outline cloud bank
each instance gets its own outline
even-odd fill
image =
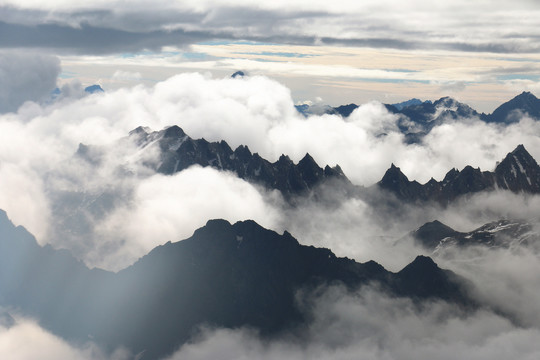
[[[111,354],[107,354],[90,342],[82,347],[75,346],[56,336],[39,326],[39,324],[33,320],[18,316],[14,324],[10,326],[0,325],[0,357],[5,359],[22,360],[42,359],[47,360],[69,360],[73,359],[88,360],[125,360],[132,358],[126,350],[122,349],[118,349]]]
[[[127,9],[121,1],[102,2],[98,1],[82,6],[73,2],[53,1],[38,5],[32,1],[8,1],[3,2],[0,11],[0,26],[4,35],[0,41],[2,47],[41,47],[80,53],[102,53],[135,52],[147,49],[158,50],[166,46],[181,46],[214,39],[243,40],[293,44],[325,44],[363,47],[424,50],[429,49],[502,53],[530,53],[539,51],[536,40],[539,35],[535,20],[538,16],[538,10],[533,1],[521,0],[509,4],[503,1],[478,1],[473,4],[461,0],[429,7],[420,1],[401,2],[392,0],[355,2],[343,1],[331,5],[323,1],[279,1],[255,6],[245,1],[166,2],[162,1],[153,2],[150,10],[146,1],[134,1]]]
[[[27,101],[17,112],[0,116],[0,167],[1,181],[0,205],[16,223],[26,226],[41,242],[67,248],[90,264],[108,267],[116,263],[118,267],[136,259],[157,244],[184,238],[210,218],[222,217],[234,222],[250,218],[278,231],[289,230],[302,241],[330,247],[340,255],[366,260],[381,251],[359,251],[374,247],[366,241],[352,247],[353,241],[337,241],[334,223],[350,229],[346,239],[370,239],[374,236],[399,236],[434,218],[453,219],[449,224],[478,225],[489,216],[465,218],[456,211],[433,209],[414,211],[390,227],[382,214],[360,199],[344,199],[334,213],[321,205],[306,203],[301,211],[287,210],[275,194],[268,194],[231,175],[208,169],[194,169],[169,177],[157,176],[144,166],[145,156],[150,158],[158,154],[142,152],[124,137],[137,126],[147,126],[156,130],[172,125],[179,125],[192,137],[215,141],[226,140],[233,148],[243,144],[272,162],[285,153],[298,162],[308,151],[321,166],[339,164],[354,184],[369,186],[379,180],[391,163],[396,163],[412,179],[426,181],[432,176],[440,180],[449,169],[469,165],[489,170],[519,143],[523,143],[534,157],[540,158],[539,122],[523,117],[520,122],[506,127],[483,123],[477,119],[457,119],[437,127],[419,144],[406,144],[396,125],[397,117],[387,112],[383,105],[373,102],[362,105],[347,119],[331,115],[303,117],[296,112],[289,89],[277,82],[261,76],[232,79],[194,73],[177,75],[152,87],[139,86],[81,97],[76,91],[47,106]],[[77,154],[81,142],[102,153],[93,161],[84,160]],[[502,213],[501,202],[492,199],[493,215]],[[148,228],[159,228],[159,236],[151,236]],[[321,231],[317,234],[303,224],[310,224]],[[487,213],[477,205],[476,214]],[[106,253],[111,257],[106,261],[101,257]],[[316,224],[309,219],[321,219]]]
[[[36,101],[47,100],[51,95],[52,90],[56,87],[57,78],[60,72],[60,62],[58,58],[52,56],[6,51],[0,52],[0,114],[15,111],[26,101]]]
[[[241,79],[219,78],[194,73],[178,75],[151,87],[140,86],[81,97],[77,92],[48,104],[11,99],[9,105],[18,110],[0,116],[0,205],[18,225],[24,225],[37,236],[39,242],[67,248],[88,264],[117,270],[136,260],[157,244],[183,239],[211,218],[225,218],[232,222],[249,218],[277,231],[289,230],[301,243],[328,247],[336,253],[363,261],[374,259],[393,271],[398,270],[423,251],[402,235],[435,218],[463,232],[500,217],[532,217],[540,211],[540,198],[504,193],[480,194],[446,208],[405,206],[392,209],[367,199],[346,197],[329,189],[322,202],[308,199],[291,208],[274,192],[267,192],[230,174],[196,166],[172,176],[157,175],[143,165],[146,160],[155,160],[156,153],[143,151],[125,137],[132,129],[143,125],[158,130],[170,125],[180,125],[191,137],[214,141],[225,140],[233,147],[243,144],[273,162],[283,153],[298,161],[308,151],[320,165],[339,164],[354,183],[368,186],[379,180],[392,162],[401,167],[409,177],[424,181],[433,176],[440,178],[450,169],[468,164],[490,169],[520,142],[540,160],[539,123],[526,117],[507,127],[483,123],[476,119],[457,119],[436,127],[420,144],[408,145],[396,127],[397,118],[376,102],[365,103],[347,119],[329,115],[302,117],[295,111],[289,88],[260,75]],[[216,357],[217,352],[227,358],[349,358],[360,353],[371,359],[456,358],[538,358],[539,323],[538,294],[540,268],[538,254],[477,249],[471,252],[448,253],[434,260],[468,278],[478,287],[474,295],[507,316],[497,315],[486,309],[466,315],[446,304],[436,303],[419,310],[406,300],[390,299],[374,290],[351,294],[339,289],[331,289],[307,307],[313,310],[314,322],[303,339],[296,337],[267,342],[248,330],[208,330],[172,358],[204,359]],[[56,358],[92,358],[92,351],[71,346],[40,329],[35,323],[23,322],[11,328],[0,329],[0,351],[16,352],[20,340],[29,337],[37,341],[36,348]],[[35,356],[31,349],[23,349],[20,356]]]
[[[191,360],[216,359],[254,359],[345,359],[358,358],[374,360],[391,359],[448,359],[463,358],[479,360],[488,359],[504,359],[515,356],[521,359],[533,359],[540,354],[535,345],[540,338],[539,329],[516,328],[507,320],[489,312],[481,311],[466,316],[444,303],[432,303],[419,310],[405,299],[391,299],[373,290],[365,290],[358,294],[344,293],[342,289],[333,288],[316,301],[314,309],[314,321],[301,340],[287,339],[266,342],[248,330],[208,329],[194,342],[183,347],[167,360],[187,359]]]

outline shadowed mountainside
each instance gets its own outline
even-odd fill
[[[307,290],[333,284],[343,284],[351,290],[374,282],[392,296],[406,296],[419,301],[426,299],[440,299],[467,306],[474,306],[474,302],[468,298],[462,279],[449,271],[440,269],[431,259],[420,256],[398,273],[391,273],[375,262],[359,263],[347,258],[338,258],[328,249],[300,245],[287,231],[281,235],[263,228],[251,220],[232,225],[225,220],[211,220],[188,239],[175,243],[170,242],[156,248],[131,266],[117,273],[89,269],[65,251],[39,246],[34,238],[23,227],[14,227],[3,211],[0,218],[0,305],[19,309],[22,313],[37,318],[43,327],[69,340],[81,343],[91,340],[110,350],[122,345],[149,360],[165,356],[187,341],[201,324],[232,328],[247,326],[258,329],[264,337],[291,330],[306,323],[309,310],[298,308],[295,298],[299,289]]]

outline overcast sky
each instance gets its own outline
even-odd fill
[[[539,17],[540,6],[533,0],[504,1],[493,0],[438,2],[427,5],[422,1],[367,0],[357,1],[282,0],[263,3],[243,0],[169,1],[133,1],[99,1],[87,2],[60,0],[42,2],[31,0],[0,0],[0,48],[45,52],[60,56],[62,69],[61,80],[80,79],[84,85],[98,83],[109,89],[141,82],[151,84],[180,72],[207,71],[219,76],[242,70],[275,78],[292,89],[294,101],[322,101],[333,106],[350,102],[363,103],[374,100],[390,103],[412,98],[433,99],[448,95],[468,103],[480,111],[491,112],[496,106],[523,91],[540,91]]]

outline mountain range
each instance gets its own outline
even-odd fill
[[[317,290],[337,285],[354,292],[366,286],[373,286],[392,297],[406,297],[421,306],[427,301],[445,301],[465,310],[474,309],[481,305],[471,297],[471,285],[468,280],[438,266],[430,257],[420,256],[398,272],[390,272],[374,261],[360,263],[351,259],[338,257],[328,249],[302,245],[288,231],[281,234],[268,230],[249,220],[232,224],[224,220],[210,220],[187,239],[174,243],[165,241],[130,266],[116,273],[88,267],[65,250],[39,245],[35,238],[22,227],[15,227],[4,212],[0,210],[0,305],[37,319],[43,328],[79,345],[91,340],[108,351],[124,346],[140,359],[156,359],[170,354],[195,336],[201,327],[252,328],[264,337],[303,331],[311,319],[310,308],[298,297],[316,297]],[[135,151],[156,155],[140,157],[144,166],[153,173],[172,175],[195,165],[229,172],[262,188],[279,191],[293,205],[295,198],[311,195],[324,185],[345,190],[348,197],[382,192],[402,203],[423,205],[429,202],[446,205],[463,196],[486,191],[510,191],[515,193],[540,194],[540,166],[522,145],[517,146],[490,172],[468,166],[461,170],[451,169],[441,181],[431,180],[424,184],[410,180],[393,163],[378,184],[365,188],[351,184],[339,166],[321,168],[308,153],[296,164],[285,154],[272,163],[242,145],[233,150],[225,141],[215,142],[191,138],[177,125],[157,131],[138,126],[124,140],[136,145]],[[416,242],[435,255],[453,247],[483,246],[491,248],[537,247],[540,237],[532,225],[525,221],[502,219],[468,232],[459,232],[438,221],[426,223],[411,234]],[[479,114],[473,109],[450,98],[443,98],[432,103],[416,100],[387,106],[388,110],[401,116],[400,128],[412,142],[417,141],[434,126],[450,118],[475,116],[485,121],[510,123],[515,113],[525,112],[534,117],[538,104],[533,94],[524,93],[499,108],[491,115]],[[62,210],[71,222],[92,214],[102,215],[114,207],[114,198],[105,193],[95,195],[80,188],[80,198],[67,191],[63,195],[71,200]],[[81,144],[73,160],[99,166],[105,148]],[[342,115],[354,108],[353,104],[332,110]],[[8,314],[0,314],[3,324],[12,324],[15,320]]]
[[[468,105],[455,100],[449,97],[444,97],[435,101],[414,99],[395,104],[385,104],[386,109],[399,117],[397,122],[400,130],[405,136],[408,143],[417,143],[436,126],[441,124],[450,119],[468,118],[473,117],[489,123],[494,123],[506,125],[516,122],[525,114],[540,121],[540,99],[530,92],[523,92],[507,102],[500,105],[490,114],[479,113]],[[314,106],[306,105],[297,106],[297,110],[305,116],[327,114],[339,115],[346,118],[359,106],[353,103],[334,107],[318,104]]]
[[[158,153],[157,157],[145,157],[144,165],[158,173],[169,175],[182,171],[194,165],[232,172],[240,178],[261,186],[266,189],[278,190],[292,205],[299,196],[313,195],[322,186],[326,184],[350,196],[362,196],[375,189],[391,194],[400,200],[411,203],[434,202],[445,205],[465,195],[484,191],[505,190],[535,194],[540,193],[540,167],[523,145],[519,145],[500,162],[492,172],[467,166],[461,170],[451,169],[440,182],[432,178],[425,184],[409,180],[399,167],[392,164],[379,182],[368,188],[354,185],[350,182],[339,166],[321,168],[308,153],[296,165],[287,155],[282,155],[277,162],[271,163],[256,153],[252,154],[247,146],[241,145],[233,151],[225,141],[209,142],[204,139],[192,139],[179,126],[172,126],[159,131],[152,131],[139,127],[130,132],[127,140],[135,143],[140,152]],[[105,150],[81,144],[77,152],[78,157],[90,163],[99,163],[101,154]]]
[[[445,205],[463,195],[477,193],[482,191],[507,190],[517,193],[522,193],[540,194],[540,168],[536,161],[527,151],[523,145],[519,145],[498,164],[493,172],[487,171],[482,171],[478,168],[467,166],[462,170],[453,169],[448,172],[442,181],[437,181],[432,178],[425,184],[421,184],[416,181],[409,181],[399,168],[392,164],[383,177],[375,186],[395,195],[398,199],[410,202],[420,202],[433,201]]]
[[[540,249],[540,234],[529,222],[522,220],[501,219],[483,225],[469,232],[459,232],[444,224],[437,220],[425,224],[410,234],[416,242],[434,253],[441,252],[453,247],[483,246],[489,248],[511,248],[526,247],[536,252]]]
[[[140,127],[133,130],[129,133],[128,140],[133,141],[141,151],[153,152],[157,150],[158,158],[152,161],[146,160],[145,165],[158,173],[169,175],[182,171],[193,165],[216,168],[217,170],[233,172],[240,178],[262,186],[270,190],[274,189],[279,190],[286,199],[290,199],[294,195],[304,195],[318,186],[328,181],[336,181],[351,185],[338,164],[333,167],[327,165],[322,169],[308,153],[296,164],[286,155],[281,155],[277,161],[272,163],[262,157],[257,153],[252,153],[247,146],[240,145],[233,151],[225,141],[215,142],[209,142],[204,139],[192,139],[179,127],[174,125],[160,131],[153,131]],[[77,155],[91,162],[99,162],[100,150],[86,145],[80,145]]]
[[[36,239],[22,227],[15,227],[4,212],[0,210],[0,305],[39,319],[41,326],[66,339],[80,344],[90,340],[110,351],[121,346],[126,347],[141,359],[156,359],[171,353],[195,335],[199,327],[205,325],[234,328],[247,326],[258,330],[262,336],[271,336],[287,331],[301,331],[309,322],[310,309],[299,306],[297,295],[311,296],[312,292],[326,286],[340,285],[352,290],[368,285],[375,285],[393,297],[408,297],[417,302],[438,299],[472,309],[478,305],[468,295],[468,282],[451,271],[441,269],[428,257],[420,256],[397,273],[389,272],[373,261],[362,263],[346,258],[338,258],[328,249],[300,245],[288,232],[280,234],[264,229],[252,220],[231,224],[224,220],[211,220],[186,240],[159,246],[127,268],[116,273],[95,269],[89,269],[66,251],[38,245]]]

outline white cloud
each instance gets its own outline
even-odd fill
[[[27,103],[15,113],[0,115],[0,205],[17,224],[23,224],[36,234],[40,242],[66,247],[90,264],[118,269],[132,262],[156,245],[185,238],[211,218],[225,218],[232,222],[249,218],[275,230],[288,230],[302,243],[328,247],[341,256],[348,256],[360,261],[375,260],[392,270],[398,270],[422,251],[406,240],[398,241],[399,237],[428,221],[436,218],[462,231],[500,217],[520,217],[539,213],[539,198],[501,193],[481,195],[447,208],[408,206],[394,209],[380,208],[367,201],[330,194],[331,203],[306,201],[293,208],[286,207],[275,193],[266,193],[232,175],[207,168],[194,167],[173,176],[154,175],[137,162],[141,153],[127,141],[120,139],[137,126],[148,126],[157,130],[169,125],[180,125],[191,137],[217,141],[224,139],[233,147],[245,144],[273,162],[283,152],[297,161],[308,151],[322,165],[339,163],[354,182],[368,185],[378,180],[393,161],[411,178],[425,180],[432,175],[439,178],[449,169],[469,164],[488,169],[521,142],[538,158],[540,151],[538,122],[526,118],[506,128],[485,124],[475,119],[460,119],[435,128],[420,145],[407,145],[396,127],[396,118],[377,102],[364,104],[346,120],[331,115],[303,117],[296,113],[289,89],[272,80],[258,76],[235,79],[214,79],[207,75],[182,74],[151,87],[139,86],[82,98],[67,98],[48,106]],[[500,354],[522,358],[538,356],[531,344],[536,344],[539,335],[537,329],[516,329],[505,319],[487,312],[480,312],[465,318],[452,316],[442,323],[437,315],[452,313],[445,305],[436,304],[424,313],[416,312],[406,303],[364,294],[360,298],[340,295],[324,303],[329,312],[321,312],[310,336],[313,341],[303,348],[287,341],[265,344],[251,333],[222,330],[208,333],[198,343],[185,346],[177,356],[189,358],[213,358],[219,349],[232,357],[249,358],[257,354],[269,358],[301,356],[347,358],[360,352],[371,358],[428,358],[438,354],[479,359]],[[532,312],[537,313],[540,262],[535,256],[489,252],[479,260],[465,266],[459,260],[438,258],[443,265],[463,273],[479,286],[477,295],[536,328],[540,321]],[[84,206],[102,195],[113,203],[93,213],[84,207],[82,212],[90,227],[80,236],[51,236],[62,234],[61,222],[73,220],[69,200],[65,194],[82,197]],[[105,153],[97,167],[72,158],[81,142],[101,147]],[[60,355],[73,351],[45,335]],[[56,219],[58,208],[68,211],[66,218]],[[351,337],[343,337],[342,329],[350,330]],[[492,263],[505,263],[493,271]],[[389,329],[388,324],[396,324],[396,330]],[[333,314],[336,320],[328,326]]]
[[[443,303],[432,303],[419,310],[406,300],[392,299],[376,291],[365,290],[358,294],[347,294],[339,289],[331,289],[316,301],[313,309],[314,323],[298,338],[281,338],[270,340],[262,340],[255,333],[245,330],[229,330],[223,329],[207,330],[194,342],[184,346],[168,360],[185,359],[193,360],[214,359],[284,359],[345,359],[358,358],[375,360],[390,359],[448,359],[463,358],[481,360],[515,357],[534,360],[540,353],[535,345],[540,338],[540,330],[516,328],[507,320],[486,311],[480,311],[466,315]]]
[[[106,354],[95,345],[91,343],[86,344],[85,346],[77,347],[54,335],[41,327],[34,321],[20,317],[17,317],[16,323],[12,326],[8,327],[0,326],[0,357],[4,359],[19,360],[31,360],[35,359],[52,360],[70,360],[74,359],[87,360],[122,360],[131,358],[128,352],[122,349],[118,349],[111,354]]]
[[[280,201],[278,194],[268,194],[267,199],[252,185],[231,174],[217,171],[211,168],[203,168],[196,166],[171,176],[155,175],[142,180],[135,186],[133,198],[123,206],[118,207],[103,221],[95,224],[96,238],[100,240],[86,257],[92,264],[119,270],[131,264],[133,260],[144,255],[155,247],[168,241],[177,241],[191,236],[194,230],[205,225],[209,219],[222,218],[232,223],[243,220],[251,219],[268,228],[274,228],[279,215],[278,207],[266,202],[271,198],[279,205]]]
[[[132,72],[120,70],[116,70],[113,74],[112,76],[112,80],[115,81],[125,82],[129,81],[140,82],[142,76],[140,72]]]
[[[140,154],[127,141],[111,146],[137,126],[146,126],[158,130],[170,125],[180,125],[192,138],[204,138],[210,141],[225,140],[234,148],[242,143],[272,162],[285,153],[298,162],[308,151],[321,166],[339,164],[354,184],[370,185],[379,180],[393,161],[410,178],[424,182],[432,176],[440,180],[452,167],[461,168],[468,164],[488,171],[519,143],[524,143],[533,156],[540,158],[539,123],[526,118],[506,128],[487,124],[474,119],[460,119],[435,128],[421,144],[407,145],[396,127],[397,116],[388,113],[380,103],[373,102],[362,105],[347,120],[331,115],[303,117],[295,111],[289,88],[261,76],[216,79],[200,74],[181,74],[151,87],[137,86],[78,99],[70,97],[46,107],[27,102],[17,113],[0,116],[0,172],[4,173],[0,204],[17,224],[23,224],[43,242],[70,248],[79,256],[87,260],[92,247],[100,243],[92,229],[93,239],[86,238],[77,246],[70,236],[62,236],[57,227],[64,220],[51,218],[52,209],[62,209],[58,195],[62,191],[76,191],[97,197],[106,194],[114,199],[111,211],[118,208],[114,222],[109,223],[110,229],[121,228],[120,223],[149,212],[148,219],[155,219],[161,208],[151,202],[151,189],[166,198],[165,184],[186,198],[185,203],[191,202],[190,193],[183,193],[170,178],[148,177],[150,172],[136,161]],[[305,240],[300,224],[279,219],[280,206],[257,195],[250,185],[231,182],[230,176],[201,169],[176,176],[187,181],[186,186],[192,188],[197,180],[188,180],[188,174],[206,174],[222,186],[226,194],[238,190],[259,205],[249,211],[240,205],[241,196],[222,198],[240,209],[233,218],[252,218],[278,230],[297,229],[297,236]],[[166,238],[151,241],[144,246],[143,235],[149,232],[133,230],[137,255],[159,241],[178,240],[212,217],[226,217],[230,211],[210,200],[222,213],[205,206],[202,196],[193,202],[193,207],[201,206],[195,221],[175,220],[176,224],[164,226]],[[106,156],[97,168],[70,160],[80,143],[107,147]],[[377,232],[394,236],[420,225],[421,220],[431,221],[426,210],[414,222],[413,226],[371,227],[369,221],[358,221],[374,231],[363,231],[375,236]],[[353,210],[350,216],[370,218],[364,204],[352,201],[342,203],[345,214],[349,206]],[[85,222],[105,224],[112,213],[99,211],[97,215],[81,215]],[[331,241],[331,248],[346,249],[336,241]],[[323,219],[327,210],[314,208]],[[272,222],[260,213],[271,213]],[[92,262],[96,262],[99,251],[92,255]],[[332,231],[328,230],[324,236],[332,237]],[[368,250],[364,256],[377,254]],[[133,174],[126,176],[125,169]]]

